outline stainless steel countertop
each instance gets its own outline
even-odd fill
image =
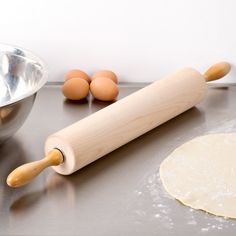
[[[73,103],[65,101],[58,86],[52,85],[47,85],[39,93],[32,111],[24,126],[18,131],[14,137],[1,146],[0,151],[1,156],[0,163],[0,235],[110,235],[157,235],[161,236],[168,235],[236,235],[236,221],[214,216],[201,211],[192,210],[173,199],[164,191],[159,179],[159,165],[164,158],[179,145],[197,136],[209,133],[226,132],[236,131],[236,86],[226,87],[210,88],[207,97],[201,104],[159,127],[144,135],[70,176],[61,176],[55,173],[52,169],[48,169],[33,182],[27,186],[17,189],[11,189],[4,183],[9,172],[17,166],[23,163],[42,158],[44,141],[48,135],[104,107],[107,103],[91,100]],[[125,85],[120,88],[120,98],[140,89],[139,85]]]

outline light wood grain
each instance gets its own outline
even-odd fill
[[[47,140],[45,146],[45,152],[47,153],[55,147],[61,150],[65,157],[65,162],[58,166],[52,167],[58,172],[65,175],[70,174],[114,150],[154,128],[196,105],[203,99],[206,93],[207,87],[204,77],[200,73],[195,70],[190,68],[186,68],[174,74],[168,76],[120,100],[109,106],[50,136]]]
[[[63,161],[63,157],[62,153],[58,150],[57,149],[53,149],[53,150],[49,152],[47,156],[43,159],[42,160],[29,163],[23,165],[17,168],[8,176],[7,180],[7,184],[12,187],[19,187],[24,185],[31,181],[34,178],[46,168],[50,166],[58,165],[62,163]]]

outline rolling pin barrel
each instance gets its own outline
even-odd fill
[[[64,175],[68,175],[134,139],[167,121],[194,106],[201,101],[206,93],[207,88],[204,76],[195,70],[190,68],[186,68],[176,73],[154,83],[126,97],[107,107],[48,137],[45,146],[45,154],[56,148],[62,152],[64,157],[64,161],[61,165],[53,166],[54,170],[59,173]]]

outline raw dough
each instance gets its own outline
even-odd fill
[[[230,134],[214,134],[198,137],[184,144],[172,152],[162,163],[160,167],[160,177],[166,191],[172,196],[182,202],[182,203],[195,209],[200,209],[218,216],[236,218],[236,133]]]

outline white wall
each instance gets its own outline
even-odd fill
[[[62,80],[64,72],[69,69],[78,67],[90,73],[96,70],[105,68],[113,70],[119,74],[121,81],[142,82],[148,82],[158,79],[162,76],[184,66],[192,66],[202,71],[215,62],[226,60],[236,64],[236,0],[230,0],[60,0],[40,0],[36,1],[30,0],[5,0],[1,2],[0,23],[0,42],[17,45],[29,49],[42,57],[50,67],[50,80]],[[236,82],[236,74],[234,70],[223,82]]]

